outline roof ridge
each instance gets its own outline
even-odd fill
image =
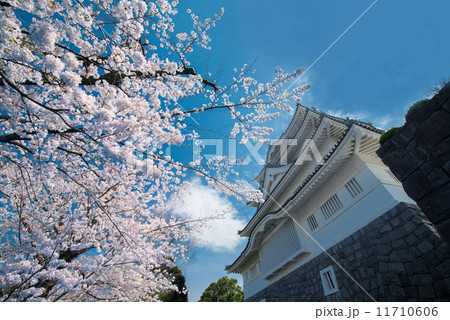
[[[337,122],[343,123],[349,127],[354,123],[359,125],[365,128],[373,131],[377,133],[382,133],[385,131],[378,128],[374,127],[372,123],[371,122],[367,122],[360,120],[354,119],[347,117],[345,119],[340,117],[334,116],[327,113],[322,110],[315,107],[307,107],[300,104],[298,104],[311,111],[317,114],[322,115],[327,118],[328,118]]]

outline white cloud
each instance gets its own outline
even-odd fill
[[[330,110],[326,111],[327,114],[344,119],[348,117],[348,118],[357,120],[366,121],[369,119],[370,119],[370,115],[367,113],[363,111],[361,111],[354,113],[348,112],[344,112],[341,110]]]
[[[208,227],[202,229],[196,236],[198,240],[198,245],[206,247],[215,251],[219,251],[223,250],[230,251],[234,250],[244,240],[236,233],[245,226],[245,221],[241,219],[237,216],[237,212],[230,201],[223,195],[211,188],[203,185],[198,180],[186,191],[173,209],[174,213],[180,216],[188,217],[194,219],[216,216],[221,216],[216,219],[211,220],[207,223]]]
[[[399,126],[403,125],[404,121],[404,117],[403,113],[398,111],[394,113],[387,114],[375,116],[370,113],[363,111],[358,112],[354,113],[344,112],[341,110],[334,111],[329,109],[326,113],[337,117],[344,118],[348,117],[349,118],[373,123],[375,127],[385,130],[389,129],[394,126]]]
[[[394,126],[399,126],[403,125],[404,121],[404,116],[402,115],[394,115],[388,114],[390,115],[385,115],[378,117],[373,120],[373,122],[375,126],[384,130],[387,130]]]

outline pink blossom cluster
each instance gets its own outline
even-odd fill
[[[229,136],[245,140],[266,141],[271,129],[261,124],[290,109],[282,85],[298,74],[286,74],[278,68],[274,81],[264,84],[252,79],[252,66],[243,66],[229,85],[220,86],[208,75],[198,74],[188,60],[194,50],[208,50],[211,40],[206,32],[223,16],[223,10],[213,18],[202,21],[188,9],[193,24],[192,30],[179,32],[174,23],[178,1],[116,0],[6,0],[0,6],[0,298],[4,301],[120,301],[157,300],[159,291],[175,289],[164,269],[185,259],[190,246],[193,229],[202,227],[204,223],[170,215],[172,196],[185,190],[187,170],[195,171],[217,189],[241,199],[256,201],[261,200],[261,193],[237,175],[224,158],[186,163],[162,155],[162,145],[180,145],[201,135],[187,123],[191,114],[215,109],[227,111],[236,124]],[[201,103],[188,109],[181,107],[181,100],[196,96]],[[295,91],[296,97],[307,87]]]

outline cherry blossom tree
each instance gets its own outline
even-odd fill
[[[176,289],[162,270],[185,258],[193,228],[202,227],[202,222],[169,215],[173,199],[185,190],[187,170],[202,176],[215,188],[240,199],[259,201],[262,194],[236,175],[225,156],[208,161],[200,159],[186,163],[164,155],[161,148],[168,145],[177,146],[202,137],[202,133],[191,125],[190,118],[195,113],[219,110],[236,122],[230,136],[241,140],[266,141],[271,129],[262,124],[277,117],[279,112],[289,110],[288,99],[297,98],[308,86],[299,87],[288,94],[283,86],[302,71],[287,74],[277,67],[274,81],[259,84],[252,76],[252,67],[244,65],[226,85],[219,85],[207,74],[198,74],[189,61],[194,51],[209,50],[210,39],[207,32],[222,16],[223,10],[213,18],[202,21],[188,9],[186,16],[192,20],[192,30],[177,30],[174,21],[179,1],[114,0],[6,0],[0,2],[0,294],[2,301],[37,301],[156,300],[158,291]]]

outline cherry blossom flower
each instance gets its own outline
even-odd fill
[[[0,235],[0,298],[4,301],[119,301],[158,300],[157,292],[174,288],[163,267],[186,259],[193,231],[204,226],[204,219],[196,220],[170,215],[171,199],[188,188],[187,171],[196,173],[219,191],[246,201],[261,201],[261,193],[244,180],[238,178],[227,157],[217,157],[208,162],[201,158],[187,163],[162,155],[162,146],[179,145],[200,138],[201,134],[185,123],[192,113],[223,109],[236,122],[229,136],[242,140],[266,141],[272,129],[262,124],[277,117],[280,111],[290,110],[287,98],[297,99],[307,87],[298,88],[290,97],[281,87],[299,73],[287,74],[277,68],[274,81],[259,84],[251,75],[254,70],[248,64],[236,70],[234,79],[227,85],[217,84],[209,74],[198,74],[189,61],[193,51],[209,50],[211,40],[207,32],[222,18],[224,10],[202,22],[189,8],[188,13],[192,20],[192,30],[176,30],[173,17],[177,14],[178,1],[114,0],[7,0],[0,3]],[[188,110],[178,105],[185,98],[195,98],[200,102]]]

